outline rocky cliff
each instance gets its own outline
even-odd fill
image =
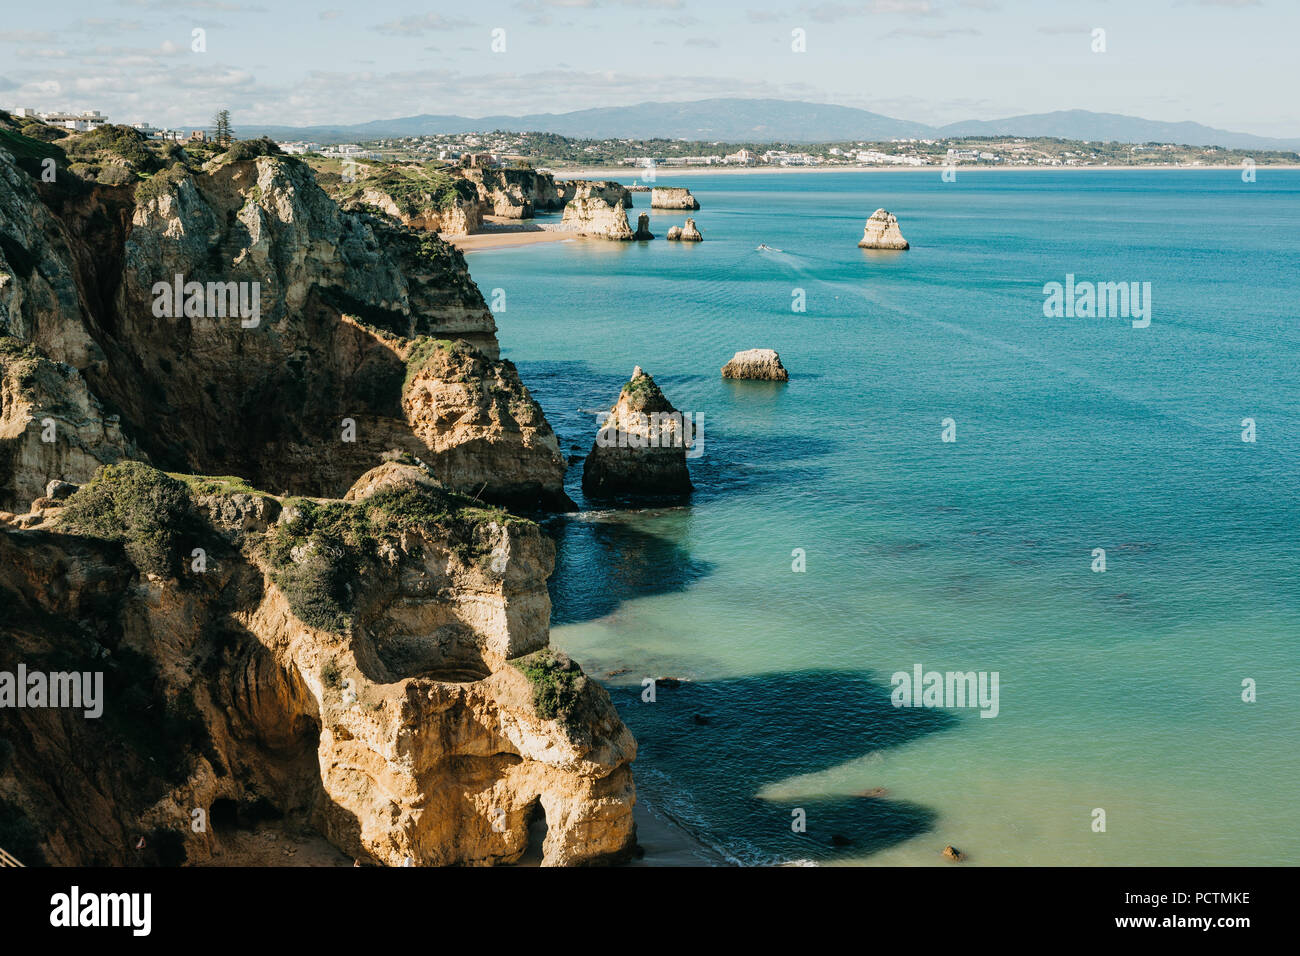
[[[620,205],[626,209],[633,208],[631,192],[625,187],[614,181],[569,180],[556,183],[560,198],[566,203],[575,199],[599,198],[611,205]]]
[[[332,174],[319,175],[318,179],[329,194],[346,210],[365,210],[380,213],[412,229],[450,235],[467,235],[481,228],[483,211],[475,184],[446,172],[418,165],[386,165],[371,164],[358,167],[355,177],[347,180]]]
[[[105,470],[70,498],[44,509],[27,529],[0,528],[0,670],[97,671],[104,675],[103,713],[97,719],[45,707],[0,711],[6,759],[0,766],[2,826],[32,835],[24,850],[31,862],[108,865],[196,863],[222,857],[236,820],[284,819],[287,845],[304,826],[321,833],[351,858],[391,865],[486,864],[516,860],[528,846],[528,825],[540,813],[546,824],[543,864],[573,864],[619,859],[633,847],[631,762],[636,747],[602,688],[546,644],[553,546],[535,524],[446,492],[419,466],[390,463],[363,477],[349,500],[280,499],[218,479],[176,479],[130,461]],[[191,547],[204,549],[206,566],[196,570]]]
[[[622,241],[634,238],[624,207],[618,204],[612,205],[598,197],[574,199],[565,205],[560,228],[585,236]]]
[[[897,218],[886,210],[882,208],[876,210],[866,221],[863,237],[858,244],[859,248],[894,250],[905,250],[909,248],[909,244],[900,231]]]
[[[475,185],[484,213],[506,218],[519,219],[532,218],[536,212],[560,210],[567,201],[561,195],[551,174],[527,168],[492,168],[470,167],[455,169],[456,173]]]
[[[229,853],[232,821],[281,820],[286,841],[305,831],[321,834],[351,857],[387,864],[493,863],[518,859],[537,818],[547,822],[544,863],[567,864],[619,858],[632,848],[632,741],[602,689],[548,645],[550,543],[537,526],[498,505],[568,506],[555,436],[512,365],[499,358],[492,318],[459,253],[436,237],[331,201],[309,168],[262,143],[170,154],[152,172],[127,162],[131,182],[110,186],[76,177],[59,151],[55,181],[43,182],[3,141],[0,150],[0,668],[103,674],[103,717],[51,707],[0,710],[0,845],[37,863],[197,863]]]
[[[338,496],[387,449],[402,449],[425,459],[449,487],[510,504],[564,506],[561,457],[553,433],[510,364],[499,364],[493,317],[454,246],[362,212],[344,212],[319,188],[309,167],[281,155],[219,156],[200,166],[176,164],[136,187],[78,187],[69,174],[41,200],[35,183],[0,150],[0,225],[20,238],[0,249],[0,313],[9,336],[69,371],[24,381],[12,351],[0,351],[0,376],[7,395],[0,426],[11,440],[0,447],[0,463],[17,455],[47,462],[19,490],[15,471],[0,464],[0,507],[21,507],[51,477],[84,482],[100,462],[115,460],[134,441],[142,457],[173,471],[212,471],[242,475],[261,488]],[[455,395],[457,415],[411,398],[411,356],[428,357],[428,342],[461,342],[494,369],[473,388],[430,389],[430,371],[422,372],[423,394]],[[37,449],[33,432],[40,408],[64,411],[50,449]],[[464,441],[511,468],[467,468]]]
[[[703,237],[699,231],[693,218],[686,218],[684,226],[671,226],[666,236],[667,241],[682,241],[695,242],[702,241]]]

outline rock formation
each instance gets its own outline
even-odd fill
[[[638,241],[649,241],[655,238],[649,228],[649,215],[645,213],[641,213],[638,217],[638,223],[636,231],[633,238]]]
[[[600,198],[612,205],[620,205],[626,209],[633,208],[631,192],[625,187],[614,181],[569,180],[557,183],[556,188],[561,198],[566,202],[581,198]]]
[[[696,210],[701,206],[686,187],[653,187],[651,191],[651,208]]]
[[[666,239],[670,241],[702,241],[702,236],[696,226],[694,218],[686,218],[684,227],[674,226],[670,228],[667,234]]]
[[[547,644],[553,546],[537,525],[501,509],[501,502],[564,507],[564,462],[544,414],[498,351],[493,320],[459,253],[437,238],[361,211],[343,211],[320,189],[310,168],[259,143],[165,151],[169,164],[129,184],[90,183],[74,175],[59,149],[56,181],[47,184],[0,135],[0,671],[102,673],[101,716],[56,707],[0,708],[0,843],[26,863],[128,865],[203,862],[230,852],[228,821],[281,820],[288,843],[306,826],[355,859],[387,864],[485,864],[519,859],[537,813],[547,822],[544,864],[616,860],[633,848],[633,741],[602,688]]]
[[[240,474],[261,487],[338,497],[387,449],[401,448],[429,462],[447,486],[499,502],[565,507],[562,458],[554,435],[510,363],[498,363],[494,320],[455,247],[362,212],[342,212],[316,184],[310,167],[284,156],[211,159],[204,168],[176,164],[137,187],[78,186],[70,173],[42,190],[0,150],[0,227],[19,241],[0,249],[0,316],[11,344],[0,349],[0,381],[6,395],[0,425],[0,507],[22,508],[51,477],[84,483],[100,464],[134,456],[172,470]],[[462,378],[435,389],[428,369],[421,376],[422,394],[451,399],[461,418],[407,394],[417,377],[409,356],[426,357],[435,342],[458,343],[482,356],[484,375],[471,389]],[[177,274],[201,291],[175,308]],[[256,317],[237,317],[238,294],[258,308]],[[48,443],[38,425],[48,418],[57,424]],[[218,314],[205,315],[216,286]],[[458,441],[473,442],[478,452],[457,451]],[[435,419],[448,428],[435,441]],[[469,458],[495,463],[467,468]]]
[[[896,217],[881,207],[875,211],[866,222],[863,236],[858,244],[859,248],[894,250],[905,250],[909,248],[909,244],[900,231]]]
[[[770,349],[752,349],[737,352],[722,368],[722,378],[779,381],[788,381],[789,375],[780,360],[778,353]]]
[[[574,199],[565,205],[560,228],[585,236],[622,241],[634,239],[634,234],[628,222],[626,212],[620,204],[611,205],[600,197]]]
[[[538,212],[559,210],[566,202],[561,196],[552,175],[527,168],[500,168],[460,167],[453,171],[475,185],[484,212],[500,217],[516,219],[530,219]]]
[[[527,847],[529,819],[540,809],[547,824],[543,863],[568,864],[617,859],[632,849],[632,740],[603,689],[546,644],[553,545],[535,524],[443,491],[420,467],[391,463],[362,478],[347,501],[282,499],[204,479],[174,480],[140,463],[110,467],[28,529],[0,529],[0,594],[6,639],[0,646],[0,670],[100,670],[105,676],[100,719],[70,719],[66,711],[38,708],[0,712],[8,748],[0,776],[7,825],[20,819],[41,858],[55,864],[198,863],[223,853],[220,803],[238,807],[239,816],[280,815],[318,830],[350,857],[396,866],[408,855],[419,865],[482,864],[516,860]],[[192,545],[206,549],[207,569],[196,573],[189,557]],[[197,834],[190,825],[196,807],[213,823]],[[147,835],[147,854],[134,850],[136,835]]]
[[[694,438],[691,422],[673,407],[653,380],[638,365],[600,428],[592,448],[584,463],[583,492],[592,497],[635,495],[648,496],[685,494],[692,490],[686,460],[687,448]]]

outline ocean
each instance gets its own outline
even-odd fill
[[[971,865],[1115,865],[1292,864],[1299,855],[1300,605],[1300,171],[1259,170],[1253,184],[1235,170],[961,172],[948,184],[935,171],[662,176],[665,185],[688,185],[700,201],[698,245],[662,241],[687,213],[650,210],[648,193],[635,193],[630,218],[650,211],[654,243],[572,242],[471,252],[470,271],[488,299],[504,289],[498,337],[572,456],[586,454],[596,433],[593,411],[609,407],[636,364],[645,368],[679,409],[703,417],[703,453],[689,464],[697,490],[688,505],[615,510],[582,498],[580,461],[570,468],[568,490],[582,512],[549,522],[558,540],[551,639],[606,685],[640,745],[634,771],[641,798],[738,863],[941,865],[944,845],[958,846]],[[1043,286],[1078,282],[1150,283],[1150,326],[1121,317],[1045,317]],[[894,707],[894,676],[917,668],[998,676],[996,717],[971,706]],[[723,381],[718,371],[736,350],[773,347],[791,373],[789,384]],[[865,219],[879,206],[894,212],[912,248],[904,253],[858,250]],[[645,701],[643,678],[681,678]]]

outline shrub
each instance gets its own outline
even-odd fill
[[[160,196],[165,192],[169,192],[190,175],[189,170],[182,164],[178,162],[155,174],[136,185],[134,194],[137,205],[144,205]]]
[[[72,531],[122,543],[128,557],[140,571],[175,578],[183,547],[196,536],[200,523],[186,485],[143,463],[127,461],[101,468],[92,481],[78,490],[69,500],[60,520],[62,525]]]
[[[532,685],[534,706],[538,714],[545,719],[555,719],[569,726],[574,720],[588,680],[577,664],[548,647],[511,661],[520,670]]]

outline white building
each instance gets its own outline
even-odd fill
[[[44,112],[37,114],[39,118],[51,125],[60,126],[75,131],[87,131],[99,128],[108,122],[107,117],[97,110],[92,110],[79,113],[61,112]]]
[[[727,155],[723,157],[723,162],[727,164],[732,164],[748,166],[755,165],[757,159],[752,152],[746,149],[741,149],[735,153]]]

